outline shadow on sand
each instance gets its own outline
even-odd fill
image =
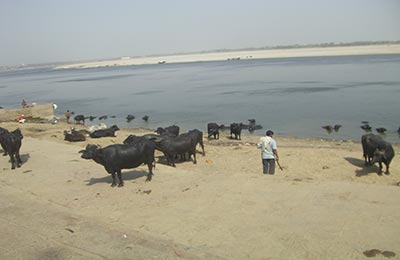
[[[365,161],[361,159],[349,157],[345,157],[344,159],[353,165],[359,167],[360,169],[355,170],[356,176],[359,177],[365,176],[371,174],[371,173],[376,174],[378,174],[379,168],[378,166],[374,165],[371,166],[367,166],[365,165]]]
[[[24,164],[29,160],[30,156],[30,154],[28,153],[24,154],[20,154],[20,159],[21,157],[22,164]],[[4,152],[3,150],[0,150],[0,155],[5,157],[9,158],[9,155],[4,155],[3,156]],[[10,159],[9,162],[11,162]]]
[[[23,164],[27,162],[29,160],[30,156],[30,154],[28,153],[26,154],[21,154],[20,157]]]
[[[187,153],[184,160],[181,156],[178,156],[175,160],[175,165],[184,163],[188,162],[192,162],[193,164],[193,156],[190,156],[190,158],[187,157]],[[157,156],[158,160],[156,162],[157,164],[161,164],[167,166],[169,166],[174,167],[170,165],[166,157],[164,156]],[[197,151],[196,154],[197,157],[199,153],[201,156],[202,152]]]
[[[133,180],[146,176],[147,176],[148,172],[144,171],[137,171],[133,170],[133,171],[126,172],[122,172],[122,178],[124,181]],[[88,180],[86,180],[87,184],[85,185],[90,186],[99,183],[112,183],[112,179],[111,174],[107,174],[109,175],[101,178],[92,178]]]

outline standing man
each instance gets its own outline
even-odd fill
[[[71,122],[69,122],[71,115],[71,113],[68,109],[67,112],[65,114],[66,120],[68,124]]]
[[[268,130],[265,137],[261,137],[259,142],[256,146],[261,149],[262,162],[263,166],[263,173],[266,174],[272,174],[272,176],[275,172],[275,160],[278,161],[279,159],[276,141],[272,138],[274,133],[270,130]]]

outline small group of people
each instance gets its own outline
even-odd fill
[[[33,103],[29,104],[23,99],[21,103],[22,108],[25,108],[34,106],[36,103]]]
[[[17,121],[21,124],[25,123],[26,119],[24,118],[24,114],[22,114],[17,117]],[[28,107],[28,106],[27,102],[23,99],[21,103],[22,108],[24,108]]]
[[[260,139],[257,145],[258,148],[261,149],[261,153],[263,169],[263,173],[265,174],[269,174],[273,175],[275,172],[275,164],[276,162],[280,168],[279,161],[279,159],[276,141],[273,138],[274,133],[271,129],[266,132],[266,136],[260,138]]]

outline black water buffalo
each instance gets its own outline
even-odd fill
[[[178,136],[179,134],[179,127],[175,125],[174,125],[164,128],[160,127],[159,126],[155,132],[161,135]]]
[[[333,126],[331,125],[326,125],[321,127],[326,130],[328,133],[332,133],[333,129]]]
[[[371,132],[372,128],[369,124],[363,124],[365,125],[361,125],[360,128],[367,132]]]
[[[200,146],[202,149],[202,154],[204,157],[205,153],[203,139],[203,132],[197,129],[192,129],[194,130],[187,131],[189,132],[183,135],[188,135],[192,137],[195,140],[196,144],[194,145],[200,144]]]
[[[383,127],[378,127],[380,128],[376,128],[376,131],[381,134],[384,134],[387,130],[387,129]]]
[[[394,156],[394,150],[391,144],[385,141],[382,141],[378,143],[378,148],[374,151],[373,155],[372,164],[376,163],[377,161],[379,164],[379,170],[378,174],[382,174],[382,163],[386,164],[386,169],[385,174],[390,174],[389,170],[389,166]]]
[[[73,134],[77,133],[82,135],[86,137],[89,137],[91,132],[85,129],[82,129],[78,130],[74,128],[71,128],[71,133]]]
[[[363,156],[365,160],[365,165],[371,165],[371,162],[374,155],[375,150],[378,148],[378,144],[383,141],[382,137],[379,136],[371,133],[363,135],[362,134],[361,141],[363,152]]]
[[[117,136],[115,134],[116,131],[121,130],[115,125],[114,125],[109,128],[97,130],[91,133],[90,132],[90,137],[93,138],[109,137],[113,137]]]
[[[207,126],[208,137],[209,139],[212,135],[214,138],[215,139],[219,139],[219,127],[217,123],[208,123]]]
[[[241,137],[242,125],[237,123],[232,123],[230,126],[230,131],[231,139],[233,139],[233,137],[232,135],[236,136],[235,137],[235,139],[240,140],[241,140]]]
[[[121,174],[121,170],[135,168],[143,164],[147,164],[149,172],[145,181],[151,181],[153,174],[152,170],[154,161],[154,155],[155,147],[153,143],[142,139],[141,141],[133,142],[129,144],[116,144],[101,148],[96,145],[88,144],[85,150],[80,151],[82,154],[81,158],[88,159],[93,159],[97,163],[103,165],[107,172],[112,175],[113,182],[112,183],[112,187],[116,186],[116,173],[119,180],[118,188],[124,186]]]
[[[383,140],[380,136],[371,133],[369,134],[363,135],[361,139],[363,151],[363,155],[365,159],[365,165],[371,165],[378,162],[380,168],[378,174],[382,174],[382,163],[386,164],[386,174],[389,174],[389,166],[394,156],[394,152],[393,148],[391,144]]]
[[[68,141],[73,142],[85,141],[86,139],[85,135],[78,131],[71,131],[71,133],[68,133],[65,129],[64,134],[64,140]]]
[[[128,123],[132,121],[134,118],[135,120],[135,116],[130,114],[126,117],[126,119]]]
[[[84,126],[85,122],[85,119],[84,115],[76,115],[74,118],[75,124],[83,124]]]
[[[195,164],[197,163],[196,156],[196,149],[197,141],[193,135],[184,134],[176,137],[174,136],[169,136],[165,135],[158,139],[154,139],[156,149],[164,153],[168,161],[169,165],[175,167],[175,158],[179,155],[185,155],[187,152],[189,155],[193,155],[193,163]]]
[[[256,122],[256,120],[254,119],[248,119],[249,123],[248,128],[249,132],[252,132],[256,130],[262,129],[262,126],[261,125],[257,125]]]
[[[3,128],[0,133],[0,141],[1,145],[4,150],[4,155],[9,155],[11,163],[11,169],[15,169],[15,163],[17,167],[21,167],[22,163],[19,152],[22,144],[23,135],[19,128],[11,132]]]
[[[0,136],[5,133],[9,133],[9,131],[7,129],[3,128],[0,127]],[[2,155],[6,156],[7,154],[7,152],[4,145],[3,146],[3,141],[2,143],[0,138],[0,142],[3,149],[3,153],[5,153]]]
[[[340,131],[338,130],[343,126],[339,124],[335,124],[333,127],[334,131],[336,132]]]
[[[159,135],[151,134],[147,134],[142,136],[129,135],[123,142],[125,144],[127,144],[139,141],[140,140],[142,140],[142,138],[145,138],[146,140],[153,141],[157,139],[163,138]]]

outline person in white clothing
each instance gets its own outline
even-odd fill
[[[257,145],[258,148],[261,149],[261,153],[263,168],[263,173],[266,174],[274,174],[275,172],[275,161],[278,161],[279,159],[276,142],[273,138],[274,133],[270,130],[266,131],[266,136],[260,138],[259,142]]]

